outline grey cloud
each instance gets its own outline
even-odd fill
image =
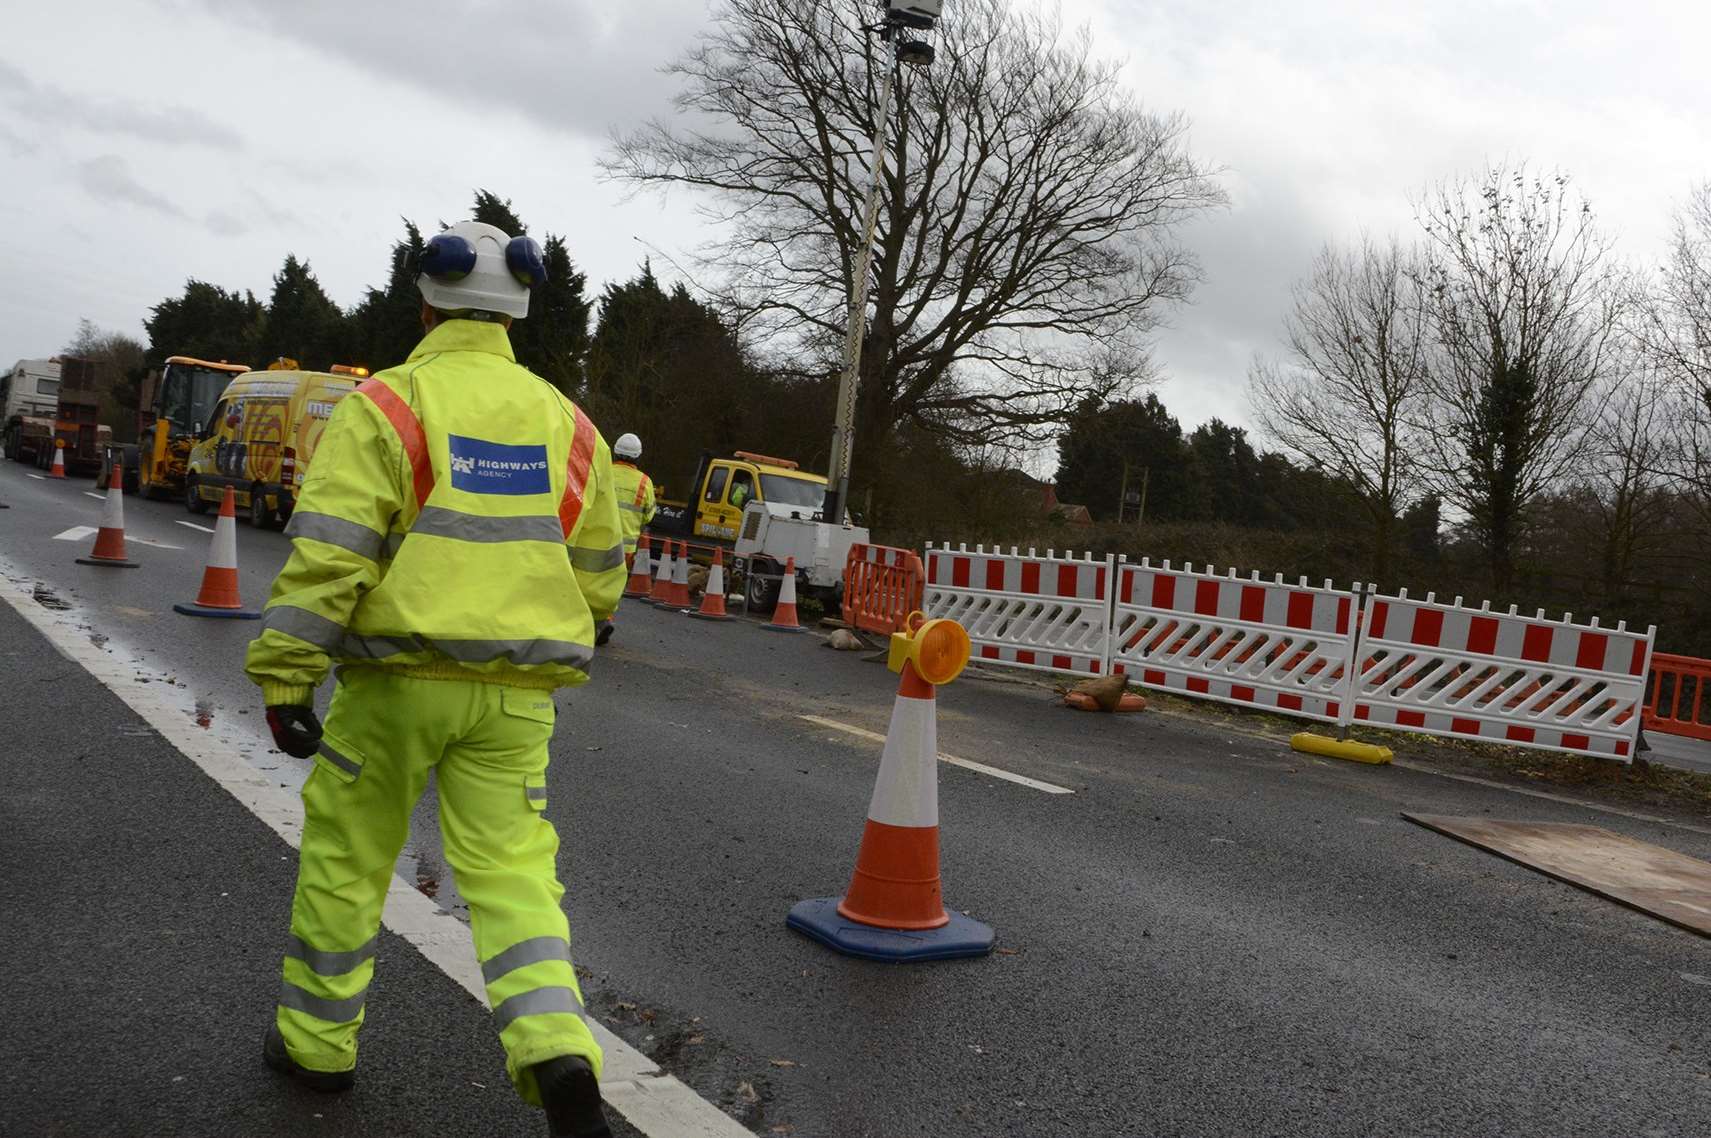
[[[247,232],[249,227],[240,219],[222,210],[215,209],[208,212],[205,219],[206,228],[217,236],[228,237],[238,236]]]
[[[244,144],[241,134],[194,108],[96,97],[32,80],[25,72],[0,59],[0,101],[18,119],[57,130],[69,128],[154,143],[201,145],[224,150],[241,150]]]
[[[79,163],[77,167],[78,180],[83,189],[99,201],[110,203],[124,203],[183,220],[188,216],[174,202],[144,185],[133,176],[126,161],[117,155],[108,154]]]
[[[494,0],[475,7],[462,0],[392,0],[354,5],[345,0],[303,0],[289,5],[270,0],[201,0],[209,12],[345,60],[363,73],[417,86],[450,102],[485,111],[514,112],[552,129],[601,138],[613,127],[628,125],[668,111],[671,84],[658,70],[684,48],[708,18],[704,4],[681,0]]]

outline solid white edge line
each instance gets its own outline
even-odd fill
[[[75,614],[47,611],[4,575],[0,575],[0,596],[68,658],[80,665],[175,747],[296,850],[301,841],[301,807],[298,798],[255,770],[223,743],[215,741],[154,690],[156,685],[137,685],[130,664],[97,648],[75,624]],[[591,1017],[587,1022],[606,1055],[601,1090],[606,1102],[648,1138],[753,1138],[748,1130]],[[488,1001],[469,928],[394,873],[387,895],[383,923],[487,1007]],[[0,572],[30,577],[0,559]]]
[[[175,523],[204,533],[211,534],[215,532],[212,528],[206,527],[199,524],[185,520],[181,520],[175,519]]]
[[[940,751],[938,757],[939,761],[1011,782],[1050,794],[1074,794],[1072,789],[1045,782],[970,760],[963,759]],[[819,716],[803,714],[798,717],[817,725],[843,732],[856,737],[884,743],[886,738],[884,734]]]

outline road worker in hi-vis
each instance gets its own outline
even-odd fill
[[[635,465],[642,455],[642,443],[635,433],[624,433],[613,443],[613,475],[623,537],[626,565],[632,567],[642,529],[653,520],[657,510],[654,486],[649,476]],[[612,635],[614,624],[609,620],[599,626],[596,644],[605,645]]]
[[[415,803],[436,770],[445,853],[470,910],[472,934],[511,1080],[525,1100],[545,1107],[552,1135],[607,1136],[598,1086],[603,1056],[585,1019],[556,872],[557,834],[544,815],[555,689],[586,682],[597,623],[611,616],[626,582],[623,533],[609,448],[583,411],[515,361],[507,332],[547,276],[539,244],[486,224],[463,221],[426,242],[419,279],[426,335],[404,364],[373,376],[337,405],[309,470],[289,528],[294,551],[274,584],[261,633],[248,649],[246,672],[263,689],[269,726],[280,750],[315,762],[302,792],[305,822],[280,998],[263,1050],[267,1063],[322,1091],[351,1087],[383,905]],[[340,667],[324,731],[313,712],[313,694],[333,663]]]

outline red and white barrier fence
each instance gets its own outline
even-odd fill
[[[1120,564],[1113,623],[1116,667],[1148,686],[1230,703],[1263,707],[1306,718],[1346,725],[1349,715],[1349,682],[1356,637],[1357,592],[1336,590],[1329,581],[1315,588],[1304,578],[1290,585],[1279,575],[1266,582],[1256,573],[1241,579],[1232,568],[1224,575],[1144,561],[1139,565]]]
[[[972,642],[973,659],[1019,667],[1091,675],[1106,674],[1111,668],[1110,611],[1115,559],[1067,554],[990,550],[982,547],[935,548],[929,544],[926,554],[927,577],[922,608],[929,617],[954,619],[964,626]]]
[[[1666,683],[1672,699],[1667,717],[1646,690],[1656,628],[1643,632],[1547,618],[1439,602],[1332,586],[1213,572],[1107,558],[963,547],[927,548],[924,611],[961,622],[971,637],[976,661],[1075,674],[1125,673],[1147,686],[1344,726],[1359,722],[1390,729],[1632,760],[1643,713],[1656,729],[1711,737],[1711,724],[1701,724],[1700,686],[1711,680],[1711,666],[1678,669]],[[1694,692],[1684,720],[1679,692]]]
[[[1542,609],[1533,617],[1461,606],[1460,597],[1450,604],[1410,599],[1403,589],[1395,596],[1369,596],[1354,699],[1354,719],[1392,729],[1573,752],[1628,761],[1633,757],[1645,698],[1646,678],[1655,628],[1641,634],[1620,623],[1613,628],[1575,624],[1567,613],[1561,621],[1546,620]]]

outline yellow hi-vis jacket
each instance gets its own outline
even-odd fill
[[[337,405],[310,465],[287,532],[295,540],[292,555],[274,583],[260,634],[248,647],[245,672],[262,687],[266,704],[307,704],[331,663],[395,668],[425,678],[472,679],[542,689],[581,684],[593,654],[595,623],[613,614],[627,580],[609,447],[580,409],[516,362],[505,330],[497,324],[453,319],[434,327],[402,366],[375,375]]]
[[[654,487],[649,476],[630,463],[617,459],[611,464],[625,552],[628,557],[638,550],[640,532],[654,517],[657,511]]]

